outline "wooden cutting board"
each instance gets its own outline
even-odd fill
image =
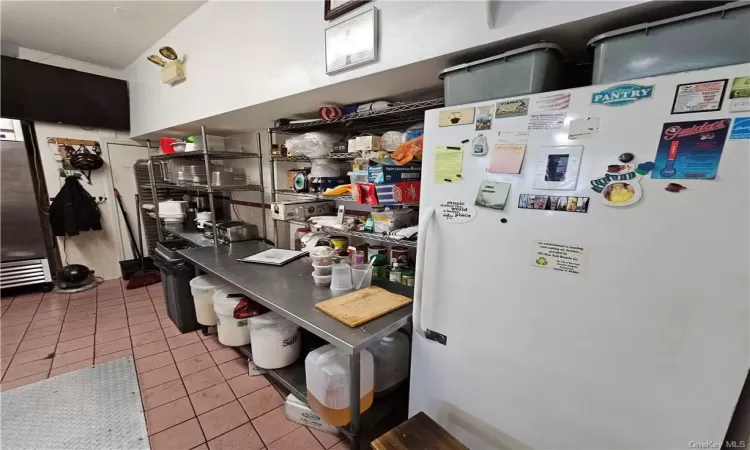
[[[318,303],[316,307],[331,316],[351,327],[355,327],[388,313],[412,302],[410,298],[390,292],[380,287],[371,286]]]

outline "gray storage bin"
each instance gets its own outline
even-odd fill
[[[444,89],[445,105],[450,106],[488,100],[558,90],[561,86],[563,67],[563,55],[559,46],[547,43],[542,43],[517,49],[492,57],[448,68],[440,73],[439,78],[444,80]]]
[[[722,6],[665,20],[628,27],[596,36],[587,45],[594,47],[593,84],[612,83],[637,78],[737,64],[750,62],[750,2],[733,2]]]

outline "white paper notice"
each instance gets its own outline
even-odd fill
[[[534,98],[532,107],[531,109],[532,113],[538,112],[562,110],[569,108],[571,92],[566,92],[564,93],[559,93],[541,97]]]
[[[580,275],[584,274],[587,266],[588,252],[586,248],[578,246],[572,246],[544,241],[534,241],[532,247],[532,265],[536,267]]]
[[[717,80],[698,83],[686,84],[678,85],[676,90],[672,114],[690,113],[720,110],[724,93],[728,80]]]
[[[502,131],[498,132],[497,144],[526,144],[528,140],[529,132],[526,130],[522,131]]]
[[[560,113],[536,114],[530,115],[529,129],[535,130],[554,129],[558,129],[562,127],[566,117],[566,112]]]
[[[571,121],[569,131],[569,139],[575,139],[596,134],[599,128],[600,119],[595,117],[591,117],[587,118],[579,118]]]

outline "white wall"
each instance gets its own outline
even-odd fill
[[[587,2],[583,1],[376,1],[368,3],[380,9],[380,62],[331,76],[325,74],[323,29],[334,22],[324,22],[322,1],[208,2],[168,33],[124,71],[124,77],[129,81],[132,136],[139,136],[222,113],[258,104],[494,42],[546,28],[635,5],[640,2],[612,1]],[[144,58],[166,43],[182,54],[187,54],[187,81],[175,87],[160,84],[158,68]],[[488,27],[487,8],[491,8],[495,25]],[[248,129],[266,125],[249,123]],[[398,78],[387,81],[398,86]]]
[[[94,198],[103,197],[107,200],[99,205],[103,230],[82,232],[77,236],[57,239],[61,260],[70,264],[83,264],[96,271],[97,276],[109,279],[120,277],[119,260],[131,257],[129,251],[123,253],[123,244],[121,240],[121,227],[112,185],[111,170],[132,173],[132,167],[110,166],[107,142],[137,145],[137,143],[129,141],[126,133],[107,130],[85,130],[79,127],[36,122],[35,125],[43,171],[49,197],[54,198],[64,183],[64,178],[59,176],[58,170],[60,166],[56,145],[47,143],[48,138],[55,137],[95,140],[99,141],[102,148],[102,157],[105,161],[104,167],[91,173],[91,186],[82,178],[79,182]],[[134,151],[132,161],[139,158],[138,152]],[[125,174],[121,178],[133,180],[133,177]],[[126,242],[124,248],[130,249]],[[131,223],[136,223],[131,217]]]
[[[23,59],[54,66],[81,71],[111,78],[123,79],[122,71],[92,64],[58,55],[18,46],[3,42],[1,47],[2,51],[2,55]]]

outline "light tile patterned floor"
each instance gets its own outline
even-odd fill
[[[309,450],[348,450],[348,445],[337,437],[301,426],[286,419],[284,412],[284,391],[263,376],[249,377],[246,358],[219,343],[215,336],[204,336],[199,332],[181,334],[168,317],[161,284],[133,290],[124,290],[125,280],[109,280],[93,290],[75,294],[31,294],[2,298],[0,325],[0,390],[8,390],[97,363],[129,355],[135,358],[152,450],[228,449]]]

